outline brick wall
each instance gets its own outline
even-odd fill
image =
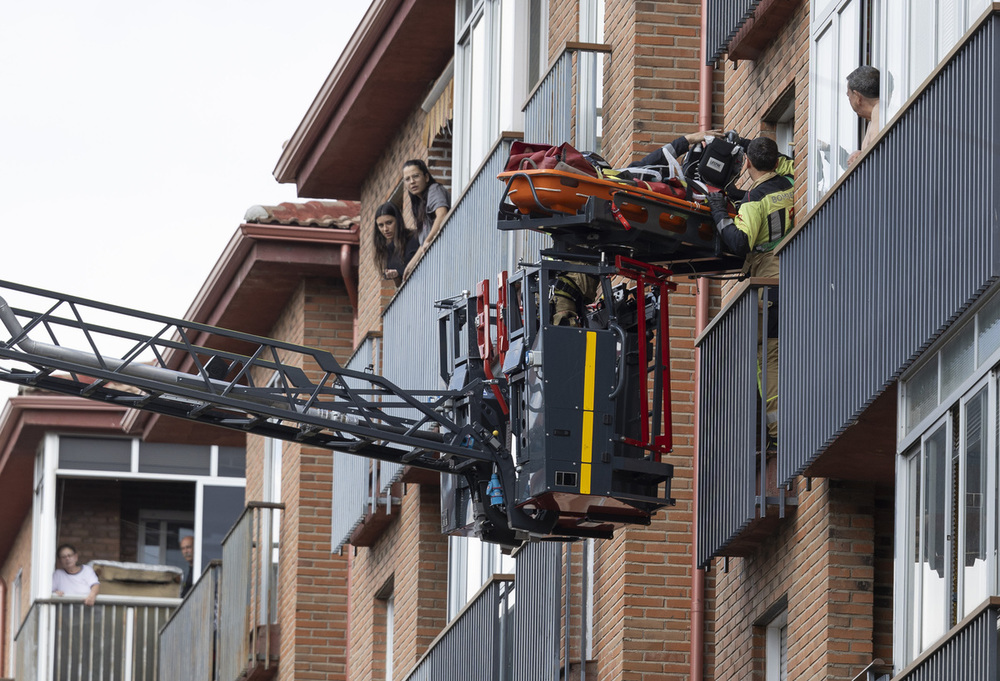
[[[21,600],[17,607],[22,622],[28,612],[32,601],[31,559],[32,555],[32,514],[29,508],[22,522],[17,535],[4,563],[0,569],[0,576],[6,589],[4,608],[0,615],[3,619],[0,628],[4,637],[2,645],[3,657],[0,661],[0,672],[5,672],[4,676],[13,678],[14,672],[11,662],[11,652],[9,644],[15,633],[10,631],[12,607],[15,607],[12,601],[14,583],[19,571],[21,571]],[[15,522],[15,519],[8,519],[4,522]]]
[[[120,560],[122,515],[121,510],[121,483],[113,480],[58,480],[57,492],[56,545],[67,543],[74,545],[79,553],[79,564],[87,563],[95,559]]]
[[[795,514],[749,558],[735,559],[715,561],[718,587],[715,606],[714,633],[719,646],[716,652],[714,680],[745,679],[763,671],[763,614],[784,596],[788,603],[788,678],[803,679],[852,679],[873,657],[874,596],[876,585],[891,581],[891,569],[876,571],[876,514],[884,518],[884,512],[875,509],[885,502],[885,491],[877,492],[873,486],[814,479],[810,491],[803,480],[798,483],[799,508]]]
[[[612,58],[605,61],[604,155],[614,166],[625,165],[636,157],[698,128],[698,106],[700,54],[700,3],[688,0],[661,2],[622,0],[606,0],[605,41],[613,47]]]
[[[332,476],[332,451],[285,442],[282,457],[282,502],[287,506],[281,518],[281,555],[279,567],[279,620],[282,629],[278,681],[310,679],[345,679],[346,660],[347,573],[345,557],[331,554],[330,528]],[[334,279],[311,279],[303,282],[289,300],[271,335],[285,341],[329,349],[340,362],[346,361],[353,348],[353,313],[342,282]],[[261,493],[263,455],[262,438],[249,438],[248,451],[248,495]],[[310,375],[311,380],[319,380],[319,375]]]
[[[440,512],[438,486],[409,484],[400,486],[402,496],[397,518],[372,547],[344,548],[355,552],[352,562],[350,680],[375,679],[385,657],[384,638],[386,585],[390,585],[394,600],[394,679],[401,679],[411,670],[446,623],[447,565],[447,539],[440,533]]]

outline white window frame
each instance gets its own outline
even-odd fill
[[[528,91],[529,69],[529,52],[530,10],[528,0],[473,0],[468,16],[464,15],[466,2],[456,0],[453,163],[452,196],[456,200],[473,179],[472,174],[482,163],[503,130],[523,130],[523,103]],[[482,68],[487,77],[477,80],[475,57],[480,48],[484,61]],[[473,111],[482,113],[482,130],[472,128]],[[478,48],[474,41],[476,29],[482,26],[483,45]],[[547,26],[547,0],[542,13],[545,18],[542,23]],[[547,50],[547,44],[543,39],[541,49]],[[477,93],[476,87],[481,87],[483,92]]]
[[[868,0],[832,0],[823,6],[821,15],[815,6],[811,10],[809,74],[810,90],[809,150],[808,157],[808,206],[813,207],[845,171],[847,165],[841,166],[839,150],[843,147],[847,155],[858,149],[861,140],[857,116],[851,108],[846,95],[846,76],[860,64],[862,48],[861,41],[865,4]],[[822,78],[817,69],[819,62],[817,45],[820,38],[831,32],[834,45],[833,62],[836,66],[833,81],[833,123],[829,145],[831,177],[825,177],[822,195],[818,186],[820,157],[818,146],[818,132],[817,111],[821,108],[820,85]],[[850,43],[855,52],[855,58],[845,64],[843,56],[844,41],[850,38],[852,30],[856,39]],[[851,6],[857,13],[857,23],[853,26],[842,25],[847,21],[842,18]],[[853,140],[840,140],[842,134],[850,127]]]
[[[385,677],[386,681],[393,681],[394,659],[393,649],[394,647],[394,593],[390,593],[385,600]]]
[[[449,621],[458,615],[479,589],[491,579],[494,574],[514,574],[516,563],[512,557],[502,553],[498,545],[484,542],[474,537],[448,536],[448,569],[447,616]]]
[[[787,648],[788,612],[786,608],[765,626],[765,681],[787,681]]]

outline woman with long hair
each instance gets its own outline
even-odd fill
[[[437,234],[441,227],[450,207],[450,198],[446,189],[432,177],[424,161],[417,159],[412,159],[405,162],[403,168],[403,184],[409,196],[419,243],[424,244],[427,239]]]
[[[407,265],[415,254],[419,246],[417,238],[405,230],[401,213],[394,204],[388,202],[383,204],[376,210],[373,237],[376,264],[385,278],[393,280],[397,288],[401,285],[403,274]]]

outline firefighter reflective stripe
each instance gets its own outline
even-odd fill
[[[584,374],[582,430],[581,437],[581,455],[580,494],[589,494],[591,490],[591,470],[594,430],[594,405],[596,362],[597,336],[595,331],[586,332],[586,341]]]

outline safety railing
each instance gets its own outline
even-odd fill
[[[56,598],[35,600],[16,636],[16,680],[21,681],[103,681],[110,678],[119,681],[156,681],[158,665],[158,632],[178,603],[178,599],[132,599],[114,596],[102,596],[94,606],[85,606],[80,598]]]
[[[373,511],[374,498],[378,496],[378,490],[372,488],[377,482],[377,476],[372,476],[372,470],[382,466],[390,465],[334,450],[333,455],[334,474],[333,479],[333,499],[337,499],[337,508],[331,520],[331,543],[334,553],[349,541],[354,531],[361,523],[367,514]],[[369,336],[362,342],[346,365],[348,369],[355,371],[364,371],[371,365],[373,371],[379,371],[382,337]],[[347,379],[348,384],[353,385],[352,379]]]
[[[512,677],[513,646],[511,613],[514,605],[514,577],[507,575],[495,575],[435,640],[413,670],[405,677],[406,681],[510,681]]]
[[[603,61],[610,50],[609,46],[584,43],[568,43],[533,90],[524,106],[525,122],[524,126],[525,140],[536,143],[558,144],[568,141],[580,150],[600,151],[603,110]]]
[[[699,453],[699,476],[698,559],[701,566],[717,555],[743,555],[744,549],[736,540],[754,522],[766,516],[771,501],[779,506],[779,516],[787,500],[783,489],[774,489],[773,459],[767,456],[765,443],[766,411],[760,403],[761,388],[778,379],[767,371],[769,355],[775,349],[760,341],[760,330],[770,323],[768,306],[760,304],[778,287],[775,279],[749,279],[735,290],[729,302],[696,341],[700,354]]]
[[[216,651],[220,649],[219,588],[222,569],[220,561],[213,561],[160,631],[159,642],[159,679],[197,679],[201,681],[215,681],[220,679]]]
[[[220,679],[236,679],[255,670],[272,670],[278,666],[277,610],[279,582],[278,575],[280,551],[280,514],[284,504],[250,502],[237,522],[223,541],[223,571],[220,587],[220,634],[219,661]]]
[[[1000,621],[1000,598],[992,597],[950,631],[946,637],[926,651],[897,675],[891,678],[895,681],[993,681],[1000,677],[1000,660],[998,656],[998,625]]]

